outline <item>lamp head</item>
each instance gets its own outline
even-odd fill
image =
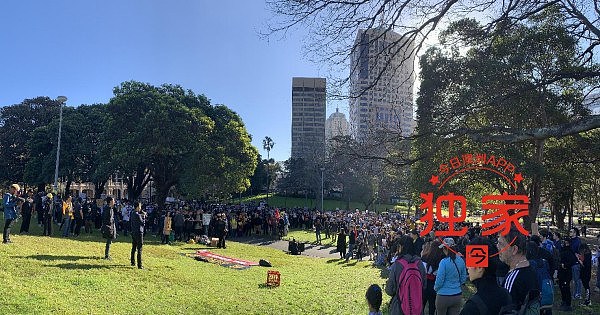
[[[67,97],[65,96],[58,96],[56,99],[57,101],[61,103],[61,104],[66,102],[67,101]]]

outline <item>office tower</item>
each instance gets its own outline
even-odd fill
[[[381,27],[372,29],[360,30],[357,35],[351,56],[350,89],[350,127],[352,136],[361,143],[378,132],[401,134],[405,136],[411,135],[416,125],[413,116],[414,57],[413,52],[413,43],[401,39],[401,35]]]
[[[325,125],[325,130],[326,148],[329,149],[336,143],[332,139],[339,136],[345,136],[349,135],[349,124],[344,114],[339,112],[339,108],[336,108],[336,112],[331,114],[327,119]]]
[[[326,82],[325,78],[310,78],[294,77],[292,80],[292,136],[291,157],[294,158],[320,156],[324,156],[325,132],[326,104]]]

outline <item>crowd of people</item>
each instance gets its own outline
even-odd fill
[[[10,243],[11,228],[17,218],[21,219],[20,233],[29,233],[29,228],[35,214],[43,235],[52,235],[55,228],[61,237],[73,237],[98,230],[106,240],[104,259],[110,259],[110,245],[117,235],[132,236],[131,265],[142,269],[142,247],[144,235],[153,234],[166,244],[176,241],[197,241],[203,236],[219,238],[218,247],[226,248],[225,238],[250,237],[254,236],[282,238],[292,229],[314,230],[317,244],[322,243],[322,235],[335,243],[341,259],[373,260],[373,264],[389,269],[389,277],[383,290],[377,286],[370,287],[366,295],[372,312],[378,312],[382,302],[376,296],[384,292],[391,296],[390,314],[409,314],[416,310],[432,314],[495,314],[511,308],[537,307],[540,313],[548,312],[544,299],[545,280],[549,280],[560,288],[561,311],[573,310],[573,300],[581,299],[581,304],[590,305],[592,256],[591,247],[580,239],[578,228],[574,227],[564,236],[547,228],[528,236],[513,228],[507,235],[482,237],[480,224],[458,223],[468,231],[464,236],[441,238],[435,237],[435,231],[448,230],[448,224],[436,221],[430,233],[421,238],[422,224],[418,223],[417,218],[395,213],[378,213],[354,210],[318,211],[314,209],[298,208],[279,209],[263,203],[242,205],[207,204],[195,201],[170,203],[160,210],[156,204],[145,204],[107,197],[101,201],[69,196],[58,197],[44,191],[19,194],[20,187],[13,183],[4,197],[3,202],[5,221],[3,243]],[[464,259],[467,245],[488,245],[491,255],[486,268],[467,268]],[[478,290],[467,302],[463,303],[464,284],[468,278]],[[600,271],[595,286],[600,289]],[[531,301],[540,301],[536,307]]]

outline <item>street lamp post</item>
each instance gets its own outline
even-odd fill
[[[59,127],[58,136],[57,148],[56,157],[55,168],[54,183],[53,190],[55,195],[57,194],[58,190],[58,180],[59,160],[61,143],[62,123],[63,104],[65,104],[67,100],[67,97],[63,96],[58,96],[56,100],[60,103]]]
[[[321,210],[323,213],[324,209],[324,197],[323,199],[324,191],[324,180],[323,182],[324,176],[324,172],[325,168],[323,167],[320,168],[321,172]]]

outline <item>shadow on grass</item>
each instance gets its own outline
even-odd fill
[[[273,289],[277,287],[275,286],[270,286],[264,283],[262,283],[258,285],[258,288],[261,289]]]
[[[124,265],[105,265],[89,264],[67,263],[61,263],[63,264],[49,265],[45,265],[45,267],[56,267],[62,269],[73,270],[77,269],[82,270],[101,269],[105,269],[126,268],[130,269],[132,268]]]
[[[75,261],[83,259],[94,259],[93,257],[85,256],[62,255],[61,255],[32,255],[28,256],[13,256],[16,258],[34,259],[44,261],[57,261],[62,260],[71,261]]]

